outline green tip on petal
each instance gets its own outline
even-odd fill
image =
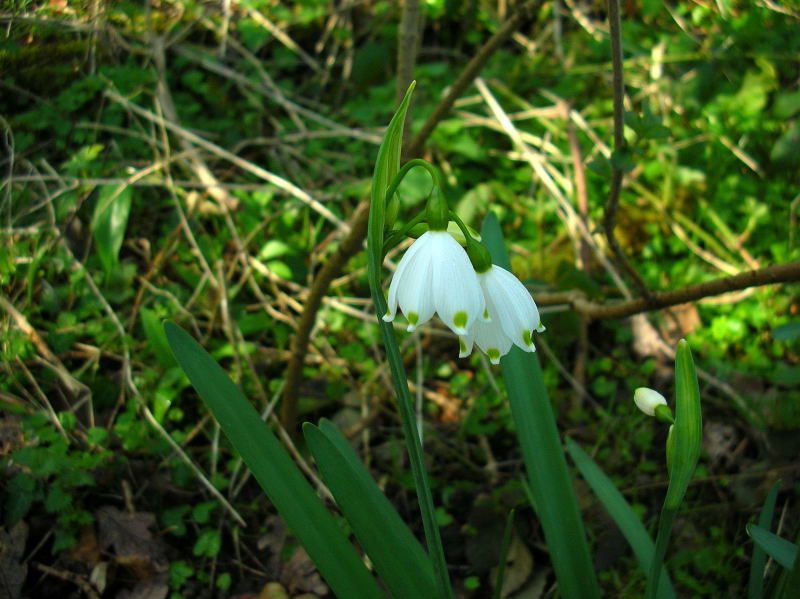
[[[522,333],[522,338],[523,342],[526,347],[529,347],[533,344],[531,334],[532,333],[528,330],[524,330]]]
[[[483,320],[487,322],[491,322],[491,319],[487,308],[485,308],[482,316]]]
[[[417,313],[413,312],[409,312],[407,316],[407,319],[410,326],[416,327],[419,321],[419,316]]]
[[[453,320],[455,327],[462,329],[465,328],[468,320],[468,314],[464,311],[458,311],[454,316]]]
[[[459,351],[462,355],[466,352],[466,345],[462,338],[460,337],[458,339],[459,347]]]
[[[490,360],[491,364],[498,364],[501,356],[500,351],[496,348],[489,348],[486,353]]]

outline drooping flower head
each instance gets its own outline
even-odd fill
[[[491,362],[497,364],[502,356],[508,353],[512,345],[516,345],[525,351],[535,351],[532,335],[534,330],[540,332],[544,331],[536,304],[525,286],[510,272],[496,265],[492,265],[487,269],[477,275],[486,303],[486,314],[488,320],[476,322],[466,335],[459,339],[460,358],[470,354],[474,343],[489,357]]]
[[[386,321],[392,321],[395,317],[398,306],[408,321],[408,331],[413,331],[420,325],[428,321],[436,313],[455,334],[466,335],[471,326],[484,312],[486,304],[478,278],[464,249],[445,230],[430,230],[418,238],[403,256],[391,281],[388,298],[388,312],[382,317]]]

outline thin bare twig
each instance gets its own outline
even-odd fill
[[[608,6],[611,42],[613,77],[614,133],[614,149],[618,157],[622,156],[626,149],[626,144],[624,136],[624,92],[623,64],[619,0],[609,0]],[[623,177],[623,171],[618,164],[612,161],[611,183],[608,200],[605,207],[603,222],[606,237],[617,262],[633,281],[640,294],[645,298],[649,298],[651,294],[649,288],[627,258],[614,234],[617,213]]]

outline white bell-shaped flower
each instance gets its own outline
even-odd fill
[[[453,332],[459,335],[465,335],[473,323],[481,317],[486,306],[482,289],[472,265],[464,249],[445,231],[427,231],[414,242],[402,258],[391,281],[388,298],[388,311],[382,318],[388,322],[395,318],[398,306],[408,321],[408,331],[413,331],[420,325],[428,321],[436,313]]]
[[[634,401],[637,407],[644,413],[649,416],[655,416],[655,411],[658,406],[662,405],[667,406],[667,402],[664,396],[658,392],[652,389],[644,387],[639,387],[634,392]]]
[[[513,274],[499,266],[493,265],[487,270],[477,275],[486,300],[486,313],[489,321],[477,321],[459,341],[460,357],[464,357],[470,354],[474,343],[487,355],[492,363],[498,363],[500,358],[508,352],[513,344],[528,352],[536,351],[531,335],[533,330],[544,331],[536,304],[526,288]]]

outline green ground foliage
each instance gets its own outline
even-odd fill
[[[51,597],[90,591],[105,597],[226,597],[269,592],[327,594],[321,581],[177,367],[162,332],[163,319],[176,321],[201,341],[262,413],[271,414],[280,401],[292,337],[315,273],[334,255],[358,204],[368,198],[377,145],[395,106],[399,7],[393,2],[202,0],[41,2],[6,1],[0,14],[0,173],[0,477],[3,538],[23,548],[16,559],[0,552],[0,567],[12,596]],[[499,217],[514,269],[537,298],[572,289],[605,304],[625,299],[601,227],[612,166],[626,170],[615,234],[650,289],[665,291],[798,259],[800,198],[800,9],[792,0],[638,1],[622,3],[627,150],[613,153],[611,58],[605,2],[547,1],[496,52],[429,138],[423,155],[445,172],[450,202],[475,230],[490,209]],[[584,446],[652,531],[665,488],[664,445],[667,430],[634,409],[633,389],[648,385],[671,397],[673,359],[664,350],[687,338],[700,374],[706,432],[698,474],[688,491],[666,562],[679,597],[744,597],[752,545],[746,533],[776,479],[783,480],[776,511],[783,537],[797,540],[800,434],[800,304],[797,285],[780,284],[738,291],[631,318],[584,320],[566,304],[539,302],[547,332],[535,337],[561,430]],[[520,482],[524,472],[500,376],[481,355],[459,360],[456,340],[438,323],[416,338],[400,333],[424,428],[425,450],[451,575],[459,597],[488,597],[508,509],[518,508],[507,577],[515,576],[517,597],[552,596],[552,573],[542,533]],[[299,395],[302,420],[331,419],[343,429],[388,496],[416,532],[422,530],[368,291],[363,251],[336,277],[317,316]],[[517,2],[424,1],[410,130],[417,131],[464,67],[507,17]],[[641,597],[646,582],[626,544],[584,483],[575,480],[603,591],[608,597]],[[428,182],[412,173],[401,189],[405,209],[425,199]],[[292,452],[299,461],[309,456],[299,436]]]

